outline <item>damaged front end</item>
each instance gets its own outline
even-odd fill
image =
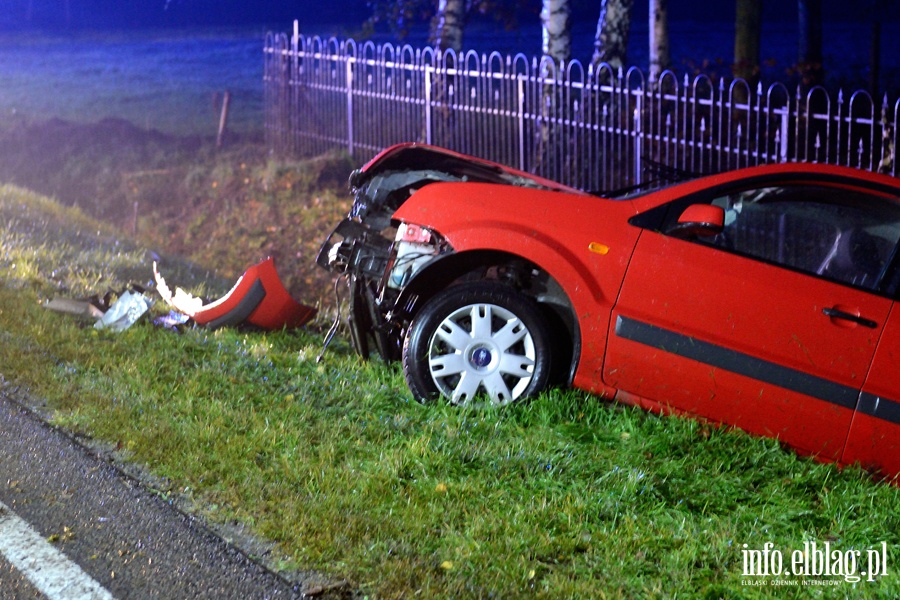
[[[385,150],[360,169],[352,173],[349,182],[355,200],[348,216],[338,224],[324,242],[317,257],[317,264],[347,280],[349,292],[347,321],[354,350],[366,359],[375,351],[387,362],[400,359],[403,337],[410,315],[400,303],[403,291],[411,280],[432,261],[453,252],[453,248],[439,233],[417,225],[394,222],[393,215],[416,191],[429,184],[441,182],[479,182],[548,189],[560,188],[559,184],[490,162],[427,145],[401,144]]]
[[[354,349],[362,358],[368,358],[375,351],[387,362],[400,358],[403,331],[403,323],[392,317],[400,291],[420,267],[439,254],[451,249],[425,230],[403,224],[396,228],[390,221],[391,207],[397,207],[424,181],[419,177],[411,179],[400,174],[370,179],[363,187],[354,189],[356,198],[349,216],[338,224],[323,244],[317,258],[317,264],[345,278],[349,286],[348,315],[347,320]],[[373,197],[390,187],[395,188],[387,201],[372,203]]]

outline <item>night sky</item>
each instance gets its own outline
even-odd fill
[[[370,13],[366,0],[343,0],[335,3],[305,0],[33,0],[0,0],[0,30],[45,29],[78,30],[207,26],[286,25],[297,19],[304,25],[343,23],[349,30],[358,27]],[[729,0],[714,2],[706,0],[669,0],[669,12],[671,20],[732,21],[734,17],[734,2]],[[827,20],[860,20],[866,18],[866,9],[874,0],[851,2],[844,0],[825,0],[824,15]],[[789,0],[764,0],[764,20],[796,20],[796,2]],[[576,19],[596,22],[600,0],[572,0]],[[646,19],[647,4],[646,0],[636,0],[634,20]],[[900,3],[890,0],[891,18],[898,18]],[[540,0],[533,0],[535,19],[540,7]]]
[[[341,21],[361,23],[368,15],[366,0],[353,0],[337,2],[320,2],[304,0],[32,0],[0,0],[0,27],[7,29],[33,28],[82,30],[87,29],[121,29],[202,26],[233,26],[289,23],[295,19],[323,22],[336,22]]]

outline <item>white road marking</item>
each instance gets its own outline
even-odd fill
[[[0,501],[0,553],[40,591],[51,600],[115,600],[112,595],[78,566],[36,532],[23,520],[4,504]]]

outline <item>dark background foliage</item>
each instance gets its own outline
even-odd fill
[[[350,0],[330,3],[305,0],[133,0],[125,2],[120,0],[0,0],[0,29],[44,28],[59,29],[90,29],[203,26],[226,26],[288,23],[296,19],[303,24],[343,22],[349,27],[359,26],[375,13],[386,15],[394,14],[407,20],[429,19],[438,0]],[[733,21],[735,8],[733,1],[711,2],[704,0],[669,0],[669,16],[673,20]],[[514,26],[517,19],[536,19],[541,6],[540,0],[522,3],[509,0],[478,0],[474,11]],[[843,0],[823,0],[823,15],[826,20],[866,20],[870,8],[877,0],[850,2]],[[782,2],[763,0],[764,20],[796,20],[796,2]],[[574,19],[596,22],[600,3],[596,0],[572,0]],[[646,19],[648,2],[637,0],[634,5],[634,20]],[[887,2],[889,18],[900,18],[900,2]],[[380,19],[385,26],[397,24]]]

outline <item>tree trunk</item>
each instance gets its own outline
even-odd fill
[[[566,62],[571,59],[571,9],[568,0],[543,0],[543,5],[541,13],[541,17],[543,28],[543,45],[542,50],[544,55],[553,58],[555,63]]]
[[[462,50],[463,31],[465,22],[466,10],[466,0],[439,0],[436,14],[433,23],[432,41],[440,51],[452,50],[458,55]],[[456,117],[453,106],[453,99],[450,93],[452,87],[448,81],[448,72],[442,69],[435,73],[432,83],[433,87],[432,94],[434,120],[432,126],[437,137],[451,141],[459,132],[454,125]],[[426,139],[424,130],[421,139]],[[447,142],[452,146],[453,142]]]
[[[438,6],[435,29],[433,36],[434,42],[440,50],[451,49],[459,53],[462,49],[463,29],[464,25],[466,4],[465,0],[440,0]]]
[[[746,80],[753,87],[759,79],[761,24],[762,0],[736,0],[736,10],[733,76]]]
[[[649,35],[650,39],[649,58],[649,78],[651,83],[656,82],[664,69],[668,68],[670,60],[669,55],[669,41],[667,7],[667,0],[650,0],[649,21]]]
[[[798,0],[799,42],[799,49],[798,64],[804,88],[822,84],[824,80],[824,74],[822,48],[822,5],[821,0]]]
[[[538,125],[538,135],[533,172],[541,173],[559,163],[562,157],[559,145],[551,143],[554,138],[555,124],[559,116],[560,105],[563,101],[562,88],[559,84],[566,74],[562,65],[571,59],[571,12],[569,0],[542,0],[541,18],[543,31],[542,40],[542,51],[544,56],[551,59],[555,68],[551,70],[546,60],[541,63],[542,71],[541,76],[545,79],[541,89],[540,118]]]
[[[870,51],[869,58],[869,91],[874,99],[878,96],[880,89],[881,53],[882,27],[882,20],[888,16],[884,14],[887,5],[885,0],[873,0],[870,16],[871,26]]]
[[[627,47],[630,29],[630,22],[633,0],[602,0],[600,13],[594,45],[593,63],[605,62],[615,69],[624,67],[627,59]]]

